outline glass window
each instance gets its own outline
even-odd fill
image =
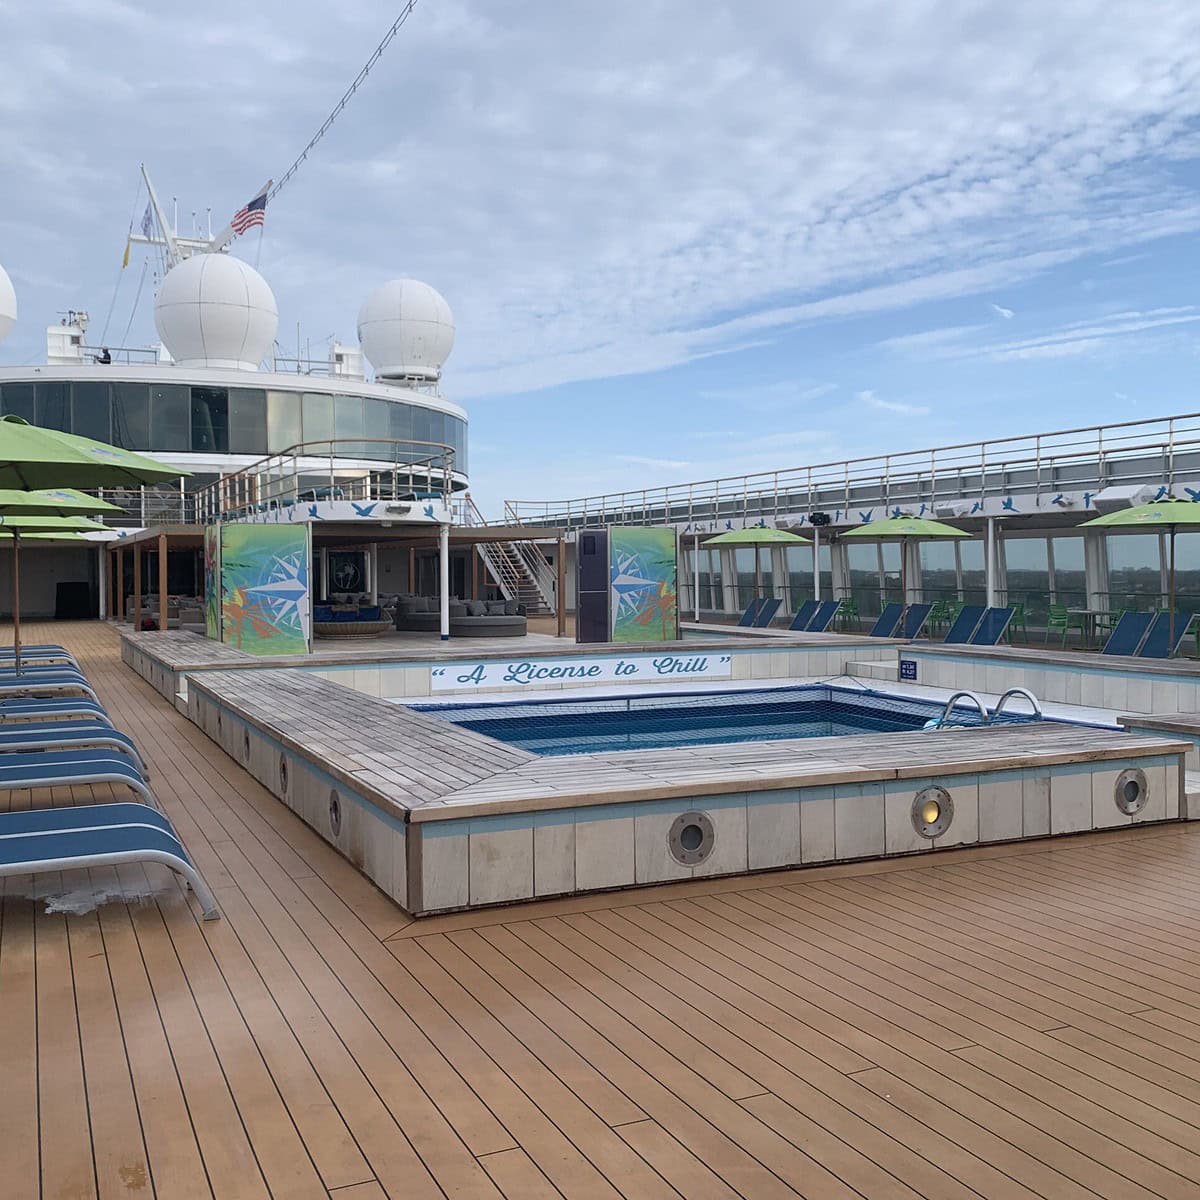
[[[364,435],[364,402],[361,396],[338,395],[334,399],[336,438],[341,439],[361,439]]]
[[[881,610],[880,562],[878,543],[846,542],[846,550],[849,579],[850,597],[855,603],[862,618],[873,618],[878,616]]]
[[[1108,560],[1109,608],[1114,611],[1123,608],[1149,610],[1163,605],[1161,569],[1161,535],[1154,533],[1109,535],[1105,540]]]
[[[265,455],[267,451],[267,394],[259,389],[230,389],[228,420],[229,428],[228,443],[230,453]]]
[[[390,437],[404,443],[410,442],[414,436],[413,429],[413,419],[414,409],[409,405],[398,402],[388,402],[389,408],[389,417]],[[412,456],[412,447],[402,445],[396,447],[396,453],[400,461],[405,461]]]
[[[734,549],[734,562],[736,574],[739,611],[743,609],[756,597],[769,597],[773,595],[773,581],[769,551],[765,551],[751,546],[741,546]],[[756,568],[756,553],[758,564]]]
[[[902,543],[898,542],[880,543],[879,547],[883,570],[884,590],[882,602],[902,602],[901,589],[901,563]]]
[[[229,453],[229,399],[227,390],[223,388],[191,387],[191,448],[193,452]]]
[[[467,443],[467,423],[458,417],[448,417],[447,421],[449,428],[450,440],[455,449],[455,470],[465,473],[468,468]]]
[[[333,399],[332,395],[317,393],[304,393],[302,402],[303,420],[303,439],[305,443],[326,442],[335,437]]]
[[[922,600],[930,604],[942,600],[955,601],[958,597],[957,564],[956,544],[953,538],[920,543],[918,548],[922,583]]]
[[[702,610],[721,611],[724,606],[722,583],[721,558],[719,550],[700,548],[700,605]]]
[[[431,410],[423,407],[412,406],[413,431],[412,436],[415,441],[424,442],[434,441],[433,414]]]
[[[1051,546],[1053,559],[1055,603],[1069,607],[1087,607],[1087,594],[1085,568],[1084,538],[1080,536],[1052,538]]]
[[[986,603],[986,576],[984,543],[982,539],[961,540],[957,546],[961,568],[962,598],[963,602],[970,605],[982,605]]]
[[[18,416],[30,422],[34,422],[35,416],[34,387],[33,383],[6,383],[0,389],[0,403],[2,403],[4,413]]]
[[[70,432],[70,396],[68,384],[59,382],[41,383],[36,385],[35,424],[49,429]]]
[[[112,414],[111,427],[113,444],[130,450],[150,450],[149,387],[143,383],[115,382],[111,385],[111,398]]]
[[[1001,543],[1003,552],[1007,584],[1006,602],[1010,605],[1020,603],[1025,605],[1027,619],[1034,624],[1045,624],[1050,600],[1050,585],[1048,543],[1045,538],[1027,538],[1005,537]]]
[[[301,395],[290,392],[267,392],[267,448],[269,452],[282,452],[302,442],[303,438],[301,415],[302,411]]]
[[[1194,533],[1188,534],[1180,533],[1176,539],[1176,594],[1175,605],[1177,610],[1186,613],[1195,613],[1200,611],[1200,534]],[[1055,548],[1057,556],[1057,542]]]
[[[151,386],[150,405],[150,449],[161,451],[188,451],[191,447],[191,407],[190,390],[187,386],[171,384],[156,384]]]
[[[75,382],[72,386],[72,407],[71,430],[75,434],[107,443],[111,441],[109,385],[105,383],[85,382]]]
[[[364,436],[369,439],[387,439],[391,437],[390,426],[390,406],[388,401],[372,398],[364,398],[363,403],[364,414],[363,419]],[[392,456],[390,449],[380,447],[376,449],[374,456],[382,456],[390,460]]]

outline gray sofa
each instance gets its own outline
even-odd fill
[[[453,598],[449,601],[451,637],[521,637],[527,634],[526,608],[515,601],[464,601]],[[439,633],[440,629],[439,598],[399,595],[395,601],[395,626],[398,631]]]

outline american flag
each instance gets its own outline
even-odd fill
[[[236,235],[241,235],[254,226],[263,226],[265,222],[265,210],[267,203],[267,186],[262,191],[243,207],[234,214],[229,222]]]

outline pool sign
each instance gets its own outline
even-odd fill
[[[901,659],[899,665],[899,676],[900,680],[917,681],[917,661]]]
[[[457,662],[432,668],[431,681],[433,691],[527,687],[533,690],[567,684],[670,682],[698,679],[729,679],[732,673],[732,656],[727,654],[672,654],[612,656],[585,658],[548,658],[500,661]]]

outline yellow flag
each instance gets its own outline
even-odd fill
[[[129,264],[131,245],[131,238],[127,238],[127,242],[124,253],[122,266],[124,270]]]

